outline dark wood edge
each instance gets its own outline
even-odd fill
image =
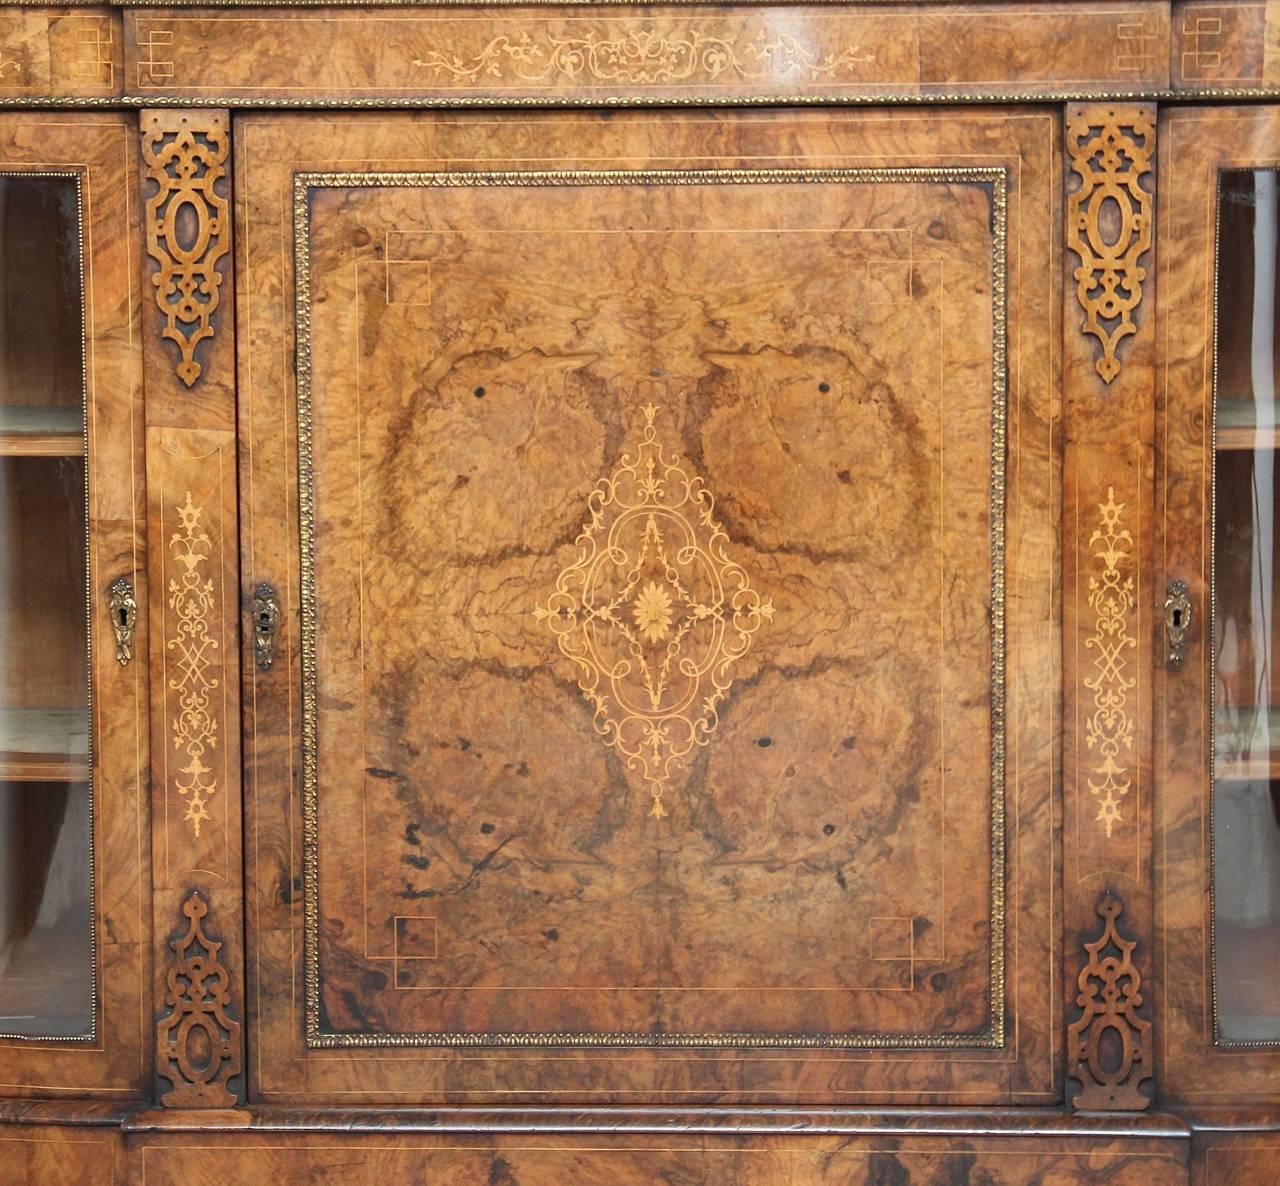
[[[17,1124],[39,1126],[89,1127],[122,1127],[129,1118],[141,1105],[79,1100],[39,1101],[27,1099],[2,1099],[0,1103],[0,1124]]]
[[[543,1133],[630,1134],[693,1133],[728,1136],[751,1135],[929,1136],[1016,1137],[1188,1139],[1192,1128],[1172,1114],[1101,1115],[1040,1108],[970,1109],[884,1109],[845,1111],[780,1108],[770,1109],[557,1108],[331,1109],[255,1106],[227,1111],[141,1110],[130,1115],[122,1125],[127,1133],[205,1131],[387,1133]]]
[[[1185,1114],[1193,1135],[1209,1133],[1255,1133],[1269,1132],[1280,1133],[1280,1110],[1260,1107],[1237,1106],[1200,1108]]]
[[[653,1108],[494,1108],[411,1109],[313,1108],[255,1105],[226,1110],[161,1110],[149,1105],[76,1100],[45,1101],[0,1099],[0,1125],[118,1128],[127,1133],[344,1133],[352,1135],[518,1133],[636,1134],[699,1133],[729,1137],[747,1135],[926,1136],[988,1138],[1015,1137],[1167,1140],[1182,1141],[1208,1133],[1280,1133],[1280,1109],[1238,1107],[1169,1111],[1127,1115],[1076,1113],[1060,1108],[823,1110],[794,1108],[707,1108],[692,1110]]]

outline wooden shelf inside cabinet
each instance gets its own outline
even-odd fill
[[[85,782],[89,776],[88,713],[86,709],[0,708],[0,781],[65,782]]]
[[[1251,399],[1219,397],[1216,406],[1215,441],[1217,451],[1251,451],[1258,448],[1280,449],[1280,422],[1260,428],[1257,422],[1257,404]],[[1276,420],[1280,421],[1280,405],[1278,403]]]
[[[34,406],[24,407],[0,405],[0,456],[69,457],[81,457],[84,453],[83,413],[79,407]]]
[[[1216,749],[1215,774],[1218,781],[1261,781],[1280,779],[1280,707],[1273,707],[1266,710],[1258,710],[1249,723],[1252,727],[1246,732],[1239,723],[1235,725],[1219,716],[1215,727]],[[1270,744],[1268,750],[1252,744],[1252,739],[1260,735],[1264,723]]]

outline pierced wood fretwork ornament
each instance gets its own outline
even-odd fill
[[[211,938],[203,927],[210,908],[201,892],[193,889],[183,904],[182,913],[189,922],[185,933],[169,942],[175,957],[167,972],[165,1002],[170,1009],[157,1028],[157,1074],[172,1083],[172,1089],[160,1097],[166,1107],[223,1108],[238,1104],[238,1095],[227,1085],[240,1074],[242,1060],[239,1022],[229,1016],[230,974],[219,958],[222,942]]]
[[[1140,1089],[1152,1077],[1151,1024],[1137,1014],[1143,1002],[1140,973],[1131,959],[1137,943],[1124,938],[1116,925],[1124,905],[1114,894],[1104,893],[1096,908],[1104,924],[1100,937],[1084,946],[1090,958],[1079,974],[1076,1002],[1082,1014],[1067,1030],[1068,1075],[1080,1083],[1081,1090],[1074,1100],[1075,1109],[1090,1111],[1138,1111],[1148,1109],[1151,1101]]]
[[[166,321],[161,335],[178,347],[177,375],[187,387],[193,386],[204,370],[197,356],[200,343],[213,337],[222,281],[219,265],[230,248],[230,206],[226,196],[229,126],[225,112],[147,111],[141,116],[142,148],[148,179],[156,188],[145,200],[146,247],[156,266],[152,276],[157,306]]]
[[[1133,316],[1141,301],[1147,272],[1140,260],[1152,247],[1152,193],[1143,188],[1142,179],[1151,172],[1155,141],[1154,115],[1145,107],[1124,108],[1088,107],[1069,109],[1067,143],[1072,170],[1080,177],[1079,190],[1067,196],[1067,245],[1081,260],[1074,272],[1077,299],[1085,314],[1081,332],[1097,337],[1102,351],[1094,366],[1105,383],[1110,384],[1120,372],[1122,365],[1117,353],[1121,341],[1138,331]]]

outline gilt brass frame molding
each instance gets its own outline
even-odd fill
[[[101,1011],[98,874],[97,848],[98,836],[98,779],[95,774],[94,692],[97,606],[92,585],[94,568],[92,563],[93,525],[90,503],[90,483],[86,480],[82,511],[86,522],[81,540],[86,561],[86,577],[83,591],[85,616],[86,700],[84,710],[89,723],[87,788],[89,845],[88,866],[89,889],[88,904],[90,939],[90,1021],[87,1033],[66,1036],[7,1033],[0,1022],[0,1040],[66,1044],[89,1044],[98,1040]],[[80,169],[7,166],[0,170],[0,178],[40,178],[70,181],[75,185],[76,234],[78,265],[81,364],[80,368],[81,432],[84,459],[91,461],[89,426],[89,377],[90,321],[88,276],[86,270],[87,239],[86,176]]]
[[[1280,88],[1204,88],[1195,90],[1057,91],[886,92],[860,95],[834,94],[793,95],[784,93],[743,96],[685,96],[669,97],[624,94],[593,97],[497,98],[492,96],[355,98],[319,94],[312,98],[286,98],[215,94],[197,97],[160,92],[114,96],[0,96],[0,109],[78,110],[83,109],[136,110],[151,108],[216,108],[259,111],[328,110],[408,111],[461,109],[534,110],[646,108],[748,108],[867,107],[898,106],[910,107],[1045,104],[1072,102],[1274,102],[1280,100]]]
[[[296,390],[301,626],[301,716],[304,914],[304,1041],[307,1048],[401,1047],[742,1048],[934,1050],[939,1049],[1000,1050],[1006,1045],[1006,797],[1005,542],[1008,388],[1007,331],[1007,242],[1008,168],[1002,166],[963,168],[938,167],[791,169],[598,170],[437,172],[316,172],[295,174],[293,199]],[[991,740],[989,1021],[986,1031],[974,1034],[539,1032],[342,1033],[323,1031],[321,1024],[317,632],[318,614],[315,559],[316,487],[313,447],[310,196],[317,189],[417,187],[822,184],[914,183],[988,185],[991,204],[992,365],[990,477],[988,490],[991,620],[990,696]]]

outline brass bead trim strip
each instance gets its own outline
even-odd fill
[[[746,1048],[930,1050],[945,1049],[1003,1049],[1006,1037],[1006,845],[1005,532],[1007,445],[1007,170],[1003,167],[962,169],[911,167],[872,169],[577,170],[514,172],[426,172],[304,173],[294,175],[295,321],[301,622],[304,897],[305,1044],[310,1048],[399,1047]],[[310,193],[322,188],[665,185],[839,183],[866,184],[903,182],[989,185],[992,209],[992,416],[989,497],[991,630],[990,1013],[987,1031],[974,1034],[728,1033],[541,1032],[339,1033],[322,1031],[320,1023],[318,812],[317,597],[315,574],[315,475],[313,449],[310,220]]]
[[[422,97],[409,96],[283,98],[252,94],[194,96],[159,92],[144,95],[94,96],[56,96],[34,95],[0,97],[0,109],[143,109],[151,107],[224,108],[243,110],[421,110],[470,109],[507,110],[637,108],[845,107],[1022,104],[1073,102],[1124,102],[1277,101],[1280,97],[1280,87],[1193,90],[1077,91],[891,92],[801,95],[785,92],[775,94],[682,96],[639,94],[534,97],[474,96]]]

